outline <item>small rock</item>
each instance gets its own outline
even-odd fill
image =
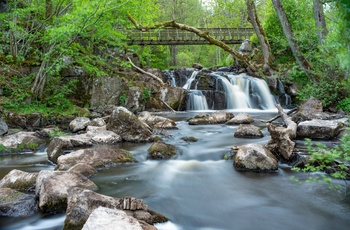
[[[83,117],[78,117],[76,118],[72,121],[70,122],[69,127],[70,131],[74,133],[82,130],[85,130],[86,128],[90,123],[91,122],[89,118]]]
[[[251,124],[241,124],[234,134],[234,137],[241,138],[260,138],[264,137],[263,133],[261,132],[260,128]]]
[[[226,122],[227,125],[246,124],[250,124],[254,122],[254,119],[252,117],[245,113],[241,113],[237,115],[233,118]]]
[[[150,159],[168,159],[176,155],[176,147],[172,145],[164,143],[165,142],[156,142],[152,144],[148,150],[148,154],[147,158]]]

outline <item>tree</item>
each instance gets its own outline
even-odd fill
[[[323,44],[324,39],[328,32],[326,25],[325,17],[323,8],[323,4],[321,0],[314,0],[313,2],[313,6],[315,23],[320,44]]]
[[[309,62],[305,57],[301,51],[297,43],[290,23],[285,12],[282,4],[280,0],[272,0],[273,4],[274,7],[277,14],[284,33],[294,57],[301,68],[307,77],[314,82],[315,82],[315,78],[311,72],[313,68]]]
[[[264,64],[263,68],[265,73],[270,74],[274,73],[273,72],[272,67],[273,56],[267,37],[258,17],[258,16],[255,5],[254,0],[246,0],[247,9],[248,15],[248,20],[252,25],[260,43],[264,58]]]

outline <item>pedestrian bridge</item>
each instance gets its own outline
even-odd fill
[[[158,29],[143,31],[135,29],[127,30],[125,33],[127,37],[125,41],[129,45],[198,45],[211,44],[203,38],[192,32],[177,29],[173,28],[162,28]],[[252,28],[198,28],[199,30],[208,32],[210,36],[227,44],[241,44],[243,40],[248,39],[253,35],[254,31]]]

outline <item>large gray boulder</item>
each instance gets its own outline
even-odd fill
[[[9,188],[24,192],[33,192],[35,191],[36,181],[38,174],[39,173],[30,173],[15,169],[13,169],[6,175],[1,179],[0,184],[0,188]]]
[[[62,212],[66,210],[67,204],[68,190],[73,187],[78,187],[82,188],[87,189],[97,190],[97,185],[87,178],[80,174],[69,172],[51,171],[43,170],[40,171],[36,182],[36,186],[35,193],[39,200],[39,206],[40,210],[44,213],[51,213]]]
[[[234,117],[234,116],[232,113],[223,111],[218,111],[210,114],[204,113],[199,114],[193,118],[189,119],[188,121],[189,125],[193,125],[210,124],[223,124],[225,123]]]
[[[73,132],[77,132],[83,130],[87,129],[86,128],[90,123],[91,122],[89,118],[83,117],[78,117],[76,118],[70,122],[69,127],[70,131]]]
[[[151,127],[145,123],[141,121],[132,113],[124,107],[116,107],[113,111],[108,121],[107,126],[107,130],[112,131],[121,136],[124,141],[133,142],[148,142],[153,140],[152,131]]]
[[[134,217],[140,221],[143,221],[149,224],[164,222],[168,220],[166,217],[152,210],[148,209],[148,206],[141,200],[130,197],[120,198],[116,198],[99,194],[92,191],[76,187],[69,189],[68,205],[66,213],[66,218],[64,224],[64,230],[70,230],[81,229],[89,217],[92,212],[99,207],[103,207],[113,209],[117,209],[127,211],[128,215]]]
[[[260,138],[264,137],[264,136],[261,130],[257,126],[250,124],[240,124],[239,128],[235,131],[234,136],[234,137],[241,138]]]
[[[327,140],[332,139],[336,137],[347,122],[348,118],[342,118],[344,119],[330,120],[324,120],[314,119],[310,121],[304,121],[299,123],[297,129],[297,138],[301,138],[320,139]]]
[[[8,126],[6,122],[1,118],[0,119],[0,136],[1,136],[7,133],[8,131]]]
[[[133,217],[128,216],[125,212],[121,210],[113,209],[103,207],[99,207],[93,211],[90,215],[83,227],[82,230],[94,230],[98,229],[103,230],[103,229],[124,230],[143,230],[143,229],[138,221],[138,220]]]
[[[139,120],[140,120],[144,122],[153,128],[164,129],[176,129],[176,122],[168,118],[167,118],[160,116],[154,115],[151,113],[147,111],[142,111],[138,116]]]
[[[106,130],[106,126],[99,127],[93,126],[89,126],[86,128],[87,132],[86,133],[78,135],[66,136],[56,137],[52,139],[48,146],[47,151],[48,159],[56,164],[58,157],[64,154],[65,150],[71,150],[75,148],[82,147],[88,147],[94,144],[115,144],[122,141],[121,137],[115,133],[111,131]]]
[[[27,132],[21,131],[10,135],[6,135],[1,138],[0,139],[0,145],[2,145],[6,148],[15,150],[16,151],[21,147],[27,147],[34,146],[33,143],[37,146],[46,142],[42,139],[37,136],[35,132]]]
[[[254,122],[254,119],[252,117],[245,113],[241,113],[237,115],[225,123],[228,125],[247,124],[250,124]]]
[[[29,216],[38,213],[38,208],[35,195],[33,194],[28,194],[20,192],[10,188],[0,188],[0,216],[20,217]]]
[[[323,112],[323,109],[322,102],[312,97],[311,97],[301,105],[296,113],[292,118],[293,121],[298,124],[299,122],[315,119],[321,119],[325,120],[331,118],[328,114]]]
[[[132,155],[129,151],[123,149],[103,148],[93,148],[91,149],[83,149],[75,151],[65,155],[60,156],[57,161],[58,164],[57,167],[58,170],[67,170],[78,163],[83,163],[91,166],[95,168],[104,167],[119,163],[136,162]]]
[[[77,163],[77,164],[73,166],[66,171],[74,173],[79,173],[88,178],[92,176],[97,174],[97,173],[96,169],[89,165],[85,163]]]
[[[269,150],[258,144],[248,144],[250,145],[240,146],[239,145],[238,150],[234,157],[234,166],[236,170],[241,171],[276,171],[278,168],[278,164],[277,160]]]

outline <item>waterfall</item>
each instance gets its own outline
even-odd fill
[[[202,92],[203,91],[197,90],[190,90],[188,96],[186,108],[186,110],[208,110],[208,106],[207,101],[205,97]]]
[[[244,73],[238,75],[230,74],[226,73],[227,78],[220,75],[220,72],[211,74],[211,75],[221,82],[222,85],[226,94],[227,109],[275,109],[275,100],[270,91],[266,82],[262,79],[255,78],[247,75]]]
[[[291,98],[287,93],[286,95],[285,89],[281,81],[278,78],[277,85],[278,95],[277,100],[279,104],[284,105],[286,106],[291,105]]]
[[[175,76],[174,75],[174,71],[164,70],[163,73],[166,79],[170,84],[170,86],[174,87],[178,86],[176,84]]]
[[[191,76],[187,81],[186,83],[182,88],[189,90],[191,87],[191,83],[192,85],[193,79],[194,81],[199,71],[193,71],[192,75]]]
[[[216,73],[213,73],[210,75],[214,76],[217,80],[217,86],[219,85],[218,83],[221,83],[223,87],[226,94],[226,100],[227,104],[226,108],[229,109],[234,109],[249,108],[248,100],[245,94],[238,85],[232,84],[231,83],[228,79]]]

